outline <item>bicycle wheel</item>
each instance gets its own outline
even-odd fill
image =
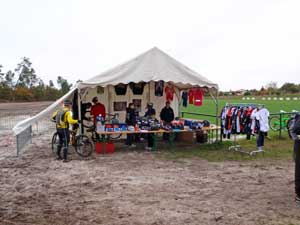
[[[269,122],[270,128],[274,131],[279,131],[280,129],[280,118],[278,116],[274,116],[272,117],[271,117]]]
[[[94,128],[94,121],[92,120],[83,120],[82,123],[83,127],[88,128],[89,129]]]
[[[123,135],[121,134],[109,134],[111,135],[107,135],[109,136],[108,139],[110,139],[114,140],[118,139]]]
[[[57,147],[59,143],[59,137],[57,132],[55,132],[52,137],[51,146],[52,152],[55,157],[57,156]]]
[[[80,155],[82,157],[89,157],[92,153],[94,149],[94,147],[93,143],[89,138],[88,136],[84,135],[79,135],[77,136],[76,137],[75,146],[75,150],[79,156]]]

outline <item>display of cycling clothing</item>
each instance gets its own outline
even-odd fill
[[[187,107],[188,103],[188,93],[185,91],[183,91],[182,94],[182,101],[183,107]]]
[[[264,108],[260,109],[253,105],[243,106],[234,105],[230,105],[224,107],[221,112],[221,131],[224,138],[230,138],[230,134],[246,134],[248,139],[250,139],[251,135],[255,134],[259,134],[260,131],[265,133],[269,131],[268,119],[269,114],[268,110]]]
[[[175,90],[173,86],[171,85],[167,85],[165,88],[166,100],[169,101],[173,101],[173,96],[175,92]]]
[[[155,82],[155,96],[161,96],[159,97],[163,96],[164,86],[164,81],[160,80],[162,81],[159,81]]]
[[[194,104],[196,106],[201,106],[203,105],[203,101],[204,91],[202,88],[194,88],[190,90],[189,91],[189,104]]]

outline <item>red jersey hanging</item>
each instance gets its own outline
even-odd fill
[[[166,100],[169,101],[173,101],[173,96],[175,92],[174,87],[171,85],[167,85],[165,88]]]
[[[189,91],[189,104],[194,104],[196,106],[202,106],[203,104],[203,100],[204,90],[201,88],[194,88]]]

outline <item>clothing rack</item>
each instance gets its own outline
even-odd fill
[[[242,150],[241,146],[237,144],[236,138],[237,134],[233,134],[234,138],[233,143],[233,145],[228,148],[229,151],[233,151],[231,150],[238,152],[252,156],[254,156],[254,155],[259,152],[255,150],[256,151],[247,152],[249,151]],[[264,104],[248,103],[227,103],[226,102],[225,107],[248,107],[259,108],[263,108],[265,106]],[[265,153],[262,150],[263,154]]]

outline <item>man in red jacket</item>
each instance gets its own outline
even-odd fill
[[[94,124],[96,125],[96,120],[97,116],[101,115],[104,119],[106,115],[106,113],[105,106],[101,103],[99,102],[97,97],[94,97],[92,100],[93,104],[91,108],[90,114],[92,115],[94,120]]]

